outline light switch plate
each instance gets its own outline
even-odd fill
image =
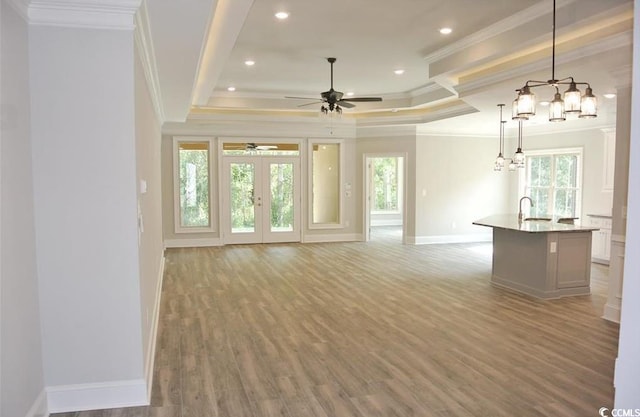
[[[557,242],[550,242],[550,253],[556,253],[557,251]]]

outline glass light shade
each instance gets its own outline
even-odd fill
[[[554,122],[562,121],[566,120],[565,109],[565,104],[563,101],[559,92],[555,92],[554,100],[550,103],[549,108],[549,121]]]
[[[531,92],[529,87],[525,86],[520,92],[517,97],[517,112],[518,116],[530,116],[535,115],[535,106],[536,102],[535,95]]]
[[[505,160],[502,153],[499,153],[496,159],[495,163],[498,167],[498,165],[503,168]]]
[[[581,93],[574,82],[571,82],[569,88],[565,91],[564,96],[564,111],[567,113],[576,113],[580,112],[581,102]]]
[[[581,110],[579,116],[581,118],[593,118],[597,117],[597,98],[593,95],[591,87],[586,87],[585,93],[582,97],[581,102]]]
[[[494,165],[494,171],[502,171],[503,167],[503,165],[498,164],[497,160],[496,163]]]
[[[508,170],[512,172],[516,170],[516,165],[514,161],[512,160],[511,159],[508,166]]]
[[[512,106],[512,120],[528,120],[529,118],[528,116],[524,115],[519,115],[518,112],[518,98],[517,98],[513,101]]]
[[[525,157],[523,152],[521,148],[517,148],[517,150],[515,154],[514,155],[513,162],[516,166],[516,167],[520,168],[524,167],[525,161]]]

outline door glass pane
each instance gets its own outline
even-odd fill
[[[255,166],[251,163],[230,163],[231,179],[230,183],[231,223],[231,233],[251,233],[255,232],[254,188],[255,180]]]
[[[196,142],[192,143],[180,142],[178,146],[179,174],[180,216],[180,227],[210,227],[209,166],[209,144],[205,142]]]
[[[271,205],[270,210],[270,227],[272,232],[284,232],[293,231],[294,209],[294,202],[293,163],[270,163],[270,170]]]

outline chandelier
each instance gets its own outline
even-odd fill
[[[577,114],[581,118],[593,118],[597,117],[597,100],[593,93],[589,83],[575,81],[572,76],[561,79],[556,79],[555,70],[556,26],[556,0],[553,0],[553,23],[552,30],[553,34],[552,49],[552,60],[551,79],[546,81],[528,80],[522,88],[516,90],[517,96],[513,103],[512,110],[512,118],[516,120],[526,120],[531,116],[535,115],[536,111],[536,99],[535,94],[530,90],[533,88],[547,86],[555,89],[554,99],[549,103],[549,121],[556,122],[566,120],[566,114]],[[562,96],[558,87],[564,85],[568,86],[567,89]],[[578,88],[579,84],[586,86],[584,96]]]

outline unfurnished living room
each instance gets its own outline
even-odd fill
[[[640,302],[640,174],[640,83],[638,70],[638,0],[397,1],[359,0],[318,2],[269,0],[0,0],[0,417],[473,416],[640,416]]]

